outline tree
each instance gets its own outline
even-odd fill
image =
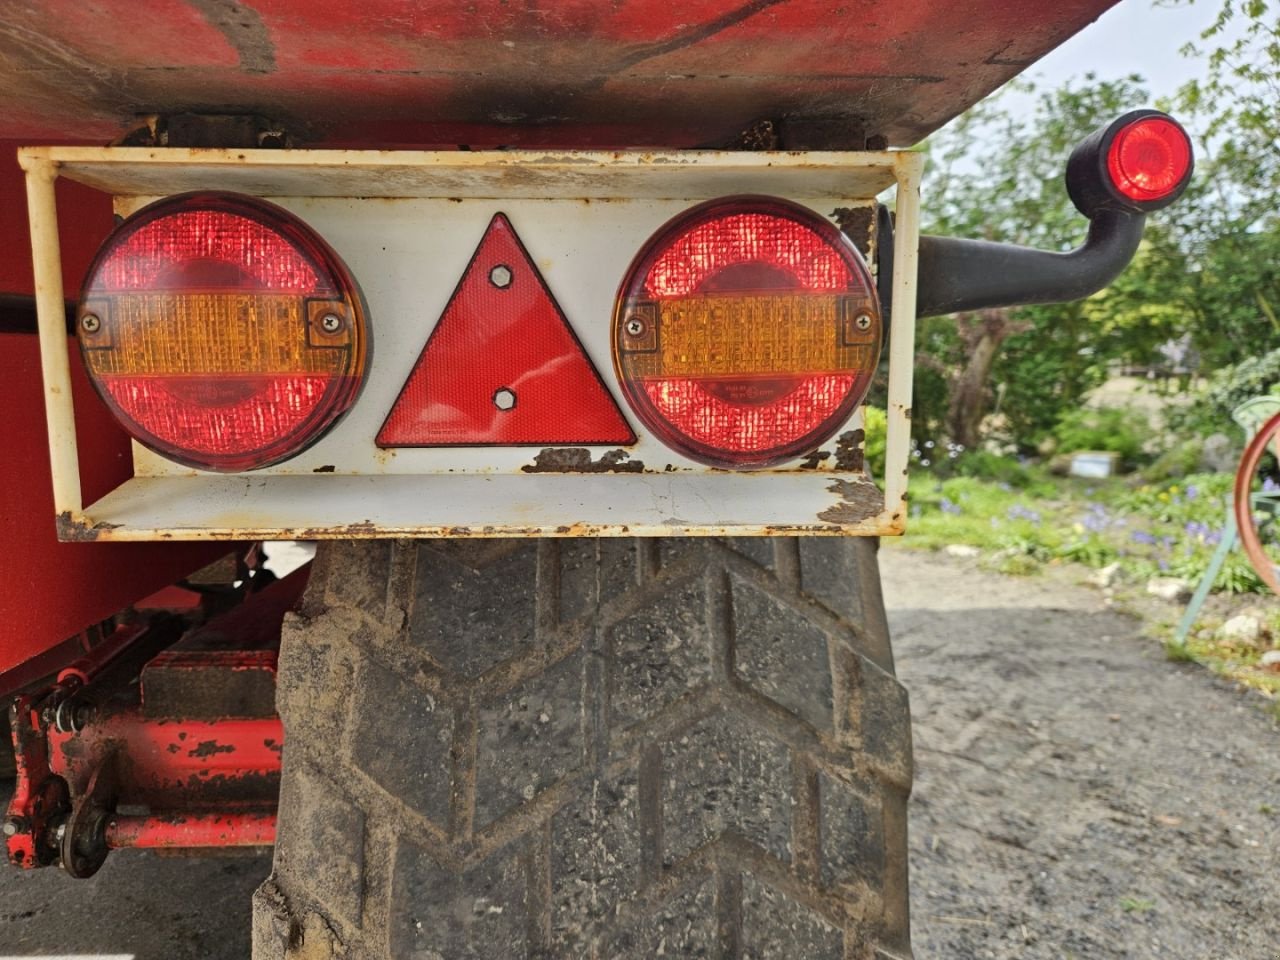
[[[1188,300],[1197,320],[1190,333],[1210,368],[1237,363],[1263,351],[1280,336],[1280,213],[1276,199],[1280,191],[1280,12],[1270,0],[1223,0],[1212,25],[1182,52],[1205,63],[1206,77],[1185,83],[1172,105],[1197,128],[1198,171],[1194,202],[1172,210],[1190,262]],[[1187,6],[1195,0],[1159,0],[1158,5]]]
[[[1144,241],[1128,270],[1109,288],[1082,302],[1007,310],[1001,324],[975,323],[973,318],[931,318],[921,321],[914,429],[921,440],[944,430],[970,439],[999,394],[999,422],[1007,438],[1030,450],[1103,379],[1114,361],[1143,365],[1158,361],[1160,348],[1171,340],[1189,341],[1205,373],[1259,354],[1280,340],[1280,87],[1280,18],[1275,15],[1276,0],[1223,0],[1214,24],[1183,52],[1205,64],[1205,78],[1185,84],[1171,107],[1191,130],[1197,146],[1197,173],[1182,200],[1149,219]],[[1103,83],[1086,74],[1082,82],[1039,94],[1029,121],[1013,114],[1004,95],[978,105],[926,143],[932,161],[925,185],[933,218],[926,231],[1066,250],[1080,241],[1085,225],[1068,200],[1061,179],[1071,147],[1100,124],[1149,100],[1138,76]],[[1196,0],[1158,0],[1158,4],[1178,5]],[[1026,84],[1013,84],[1020,93],[1036,92]]]

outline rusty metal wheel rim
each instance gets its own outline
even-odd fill
[[[1253,568],[1274,593],[1280,594],[1280,582],[1277,578],[1275,566],[1262,547],[1251,509],[1252,482],[1261,459],[1269,444],[1280,431],[1280,413],[1270,418],[1254,436],[1246,447],[1236,474],[1233,492],[1233,507],[1236,525],[1243,548]]]

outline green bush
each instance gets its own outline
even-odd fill
[[[1204,445],[1202,437],[1194,437],[1174,444],[1162,453],[1148,466],[1142,470],[1142,479],[1148,483],[1160,483],[1164,481],[1181,479],[1199,470],[1203,453]]]
[[[866,466],[872,478],[877,480],[883,476],[885,468],[885,454],[887,438],[887,416],[884,410],[867,404],[864,408],[864,453]]]
[[[1030,485],[1033,480],[1032,474],[1016,457],[999,455],[988,451],[975,450],[961,453],[952,464],[950,470],[955,475],[971,477],[1007,484],[1011,487],[1022,489]]]
[[[1119,454],[1123,464],[1128,467],[1136,465],[1143,457],[1143,444],[1150,430],[1146,419],[1135,411],[1121,408],[1075,408],[1061,415],[1054,433],[1061,453],[1080,451],[1107,451]]]
[[[1215,433],[1236,434],[1239,428],[1231,418],[1232,411],[1243,402],[1255,397],[1275,393],[1280,385],[1280,347],[1261,355],[1247,359],[1233,366],[1224,367],[1215,372],[1204,389],[1188,404],[1170,411],[1168,415],[1168,424],[1175,432],[1205,436]]]

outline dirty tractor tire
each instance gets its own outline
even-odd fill
[[[369,960],[706,957],[871,960],[909,958],[906,828],[911,759],[907,696],[893,674],[873,541],[864,538],[335,542],[321,545],[301,612],[285,622],[278,699],[287,734],[274,872],[254,898],[254,957]]]

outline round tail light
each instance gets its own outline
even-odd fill
[[[1125,210],[1136,213],[1148,213],[1164,208],[1178,199],[1188,186],[1194,170],[1194,153],[1189,135],[1173,118],[1159,111],[1144,109],[1128,112],[1090,134],[1072,152],[1067,165],[1066,185],[1074,205],[1086,216],[1092,218],[1104,210]]]
[[[867,391],[879,356],[881,319],[873,281],[859,252],[837,228],[811,210],[786,201],[761,197],[738,197],[702,204],[669,221],[650,239],[634,261],[617,297],[613,330],[614,363],[627,400],[651,432],[672,448],[696,461],[727,468],[758,468],[810,453],[843,425]]]
[[[130,217],[112,233],[89,269],[77,315],[78,337],[88,373],[96,389],[127,431],[143,445],[184,465],[218,471],[238,471],[266,466],[294,455],[319,439],[350,407],[360,391],[371,347],[361,295],[339,256],[299,219],[275,204],[232,194],[193,193],[160,200]]]
[[[1188,136],[1183,129],[1169,118],[1161,116],[1147,116],[1120,128],[1110,143],[1107,153],[1107,168],[1112,183],[1119,192],[1134,201],[1145,202],[1162,200],[1179,189],[1191,172],[1192,150]]]

